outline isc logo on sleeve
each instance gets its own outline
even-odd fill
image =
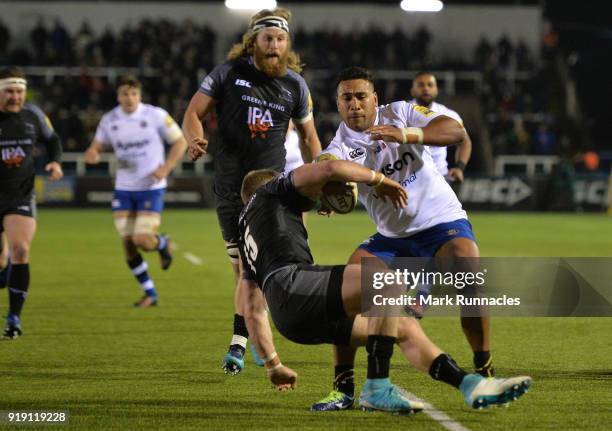
[[[251,83],[248,81],[241,79],[236,79],[235,84],[237,86],[241,86],[249,88],[251,88]]]

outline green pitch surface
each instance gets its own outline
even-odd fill
[[[141,294],[122,257],[120,246],[108,211],[74,211],[42,210],[39,217],[39,228],[32,252],[32,284],[23,315],[24,336],[20,340],[0,342],[0,410],[70,411],[70,424],[56,429],[113,430],[194,429],[249,430],[260,429],[398,429],[431,430],[444,428],[424,413],[409,418],[358,411],[316,414],[308,411],[309,404],[329,392],[333,373],[330,346],[301,347],[276,336],[277,349],[284,362],[300,374],[297,390],[282,394],[271,390],[263,370],[255,366],[249,354],[246,369],[239,377],[224,376],[219,365],[231,336],[233,291],[230,270],[213,211],[165,211],[162,231],[170,232],[180,247],[172,269],[162,273],[156,254],[146,256],[160,295],[160,306],[153,309],[134,309],[130,306]],[[610,429],[612,421],[612,318],[500,319],[493,320],[494,360],[499,375],[530,374],[535,380],[531,391],[509,407],[474,412],[465,405],[458,391],[410,368],[397,348],[392,363],[392,379],[470,430]],[[612,219],[601,215],[536,215],[530,214],[474,214],[471,219],[484,256],[612,256]],[[308,221],[313,251],[318,263],[342,263],[361,240],[374,231],[364,212],[327,219],[311,215]],[[430,337],[468,369],[472,358],[456,318],[430,318],[422,322]],[[363,350],[358,356],[356,383],[359,388],[364,379],[366,358]],[[200,266],[184,258],[186,252],[194,256],[202,260]],[[5,310],[7,299],[3,290],[0,304]]]

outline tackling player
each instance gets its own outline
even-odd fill
[[[425,107],[436,113],[445,115],[454,119],[463,124],[462,120],[457,112],[435,101],[439,92],[435,75],[429,72],[418,72],[412,83],[411,92],[412,99],[410,103]],[[464,176],[463,172],[470,159],[472,148],[472,141],[466,132],[464,140],[460,143],[456,152],[455,162],[454,166],[449,169],[447,159],[447,146],[430,146],[429,149],[435,165],[438,171],[442,175],[449,178],[450,181],[456,181],[460,183],[464,182]]]
[[[531,384],[531,378],[525,376],[506,379],[487,379],[475,373],[469,374],[460,368],[452,359],[429,340],[414,317],[362,317],[361,263],[335,266],[314,265],[301,215],[313,207],[323,187],[330,181],[353,181],[375,193],[379,200],[378,209],[401,211],[409,199],[404,187],[381,173],[347,161],[324,161],[316,164],[307,164],[282,175],[268,169],[251,172],[245,177],[242,188],[242,198],[246,205],[239,218],[240,245],[245,281],[240,287],[240,293],[246,297],[245,316],[252,339],[264,361],[269,379],[279,389],[294,388],[298,374],[282,364],[274,347],[266,313],[266,303],[278,331],[291,341],[302,344],[330,343],[337,345],[365,346],[368,353],[367,378],[361,391],[360,404],[364,409],[394,412],[415,412],[423,409],[423,403],[409,399],[405,391],[391,383],[389,375],[394,344],[398,344],[407,359],[418,369],[460,390],[467,404],[474,408],[507,403],[521,396]],[[394,297],[404,289],[402,285],[384,286],[381,294]],[[434,136],[438,127],[432,127],[426,133]]]
[[[284,171],[286,153],[284,144],[290,119],[295,124],[305,161],[309,162],[320,153],[321,148],[314,124],[312,113],[312,103],[309,90],[304,80],[299,74],[301,67],[299,57],[291,48],[289,22],[292,15],[287,9],[278,8],[273,10],[262,10],[251,18],[249,29],[243,36],[243,41],[232,48],[228,55],[228,61],[216,67],[204,80],[199,90],[194,95],[186,111],[183,122],[183,130],[189,143],[189,155],[193,161],[206,153],[208,142],[205,138],[201,120],[215,108],[219,120],[220,144],[214,157],[215,174],[214,187],[218,220],[233,270],[237,293],[240,280],[238,241],[238,217],[243,206],[240,196],[240,187],[245,174],[254,169],[270,168],[280,171]],[[244,366],[243,358],[248,338],[248,333],[243,318],[241,298],[235,293],[234,332],[228,351],[223,360],[222,367],[227,374],[238,374]]]
[[[121,238],[128,266],[144,291],[144,295],[134,306],[142,308],[157,305],[157,293],[153,282],[148,273],[148,265],[138,250],[149,252],[155,251],[159,253],[162,269],[167,270],[172,261],[170,238],[166,235],[156,233],[161,221],[161,213],[164,203],[164,194],[167,183],[166,178],[183,156],[187,148],[187,144],[179,127],[164,109],[147,104],[141,103],[141,84],[135,77],[123,77],[118,83],[117,93],[118,106],[103,116],[90,146],[85,153],[85,161],[91,165],[99,162],[101,152],[107,147],[112,148],[119,162],[112,205],[115,226]],[[172,146],[165,161],[164,141]]]
[[[6,318],[6,325],[3,336],[8,339],[15,339],[22,335],[20,315],[26,298],[30,282],[29,254],[31,245],[36,229],[36,205],[34,195],[34,163],[33,154],[34,146],[42,142],[46,148],[49,162],[45,167],[52,181],[60,180],[63,175],[60,163],[61,151],[60,139],[53,129],[49,120],[37,106],[25,102],[27,85],[25,74],[19,68],[11,67],[0,70],[0,152],[1,156],[0,173],[0,236],[4,237],[1,231],[5,232],[8,245],[1,248],[9,253],[12,265],[10,272],[6,271],[9,297],[9,311]]]
[[[396,102],[379,107],[372,76],[366,69],[352,67],[341,72],[337,81],[337,107],[343,121],[330,145],[325,149],[320,158],[349,160],[363,165],[396,179],[406,190],[409,196],[406,208],[395,209],[385,205],[371,188],[359,185],[359,198],[379,231],[363,242],[349,259],[349,264],[359,263],[362,257],[378,258],[388,266],[398,257],[432,257],[449,260],[455,257],[479,257],[479,251],[467,216],[454,192],[437,170],[427,146],[451,145],[465,140],[465,131],[457,121],[434,112],[425,107],[404,102]],[[336,348],[336,360],[334,388],[328,396],[312,406],[313,410],[337,410],[351,407],[353,403],[353,369],[355,350],[346,345]],[[493,376],[493,371],[489,348],[490,317],[462,317],[461,322],[464,333],[474,353],[474,362],[477,372],[485,376]]]
[[[286,153],[285,161],[284,172],[289,172],[303,165],[304,161],[299,143],[299,138],[292,121],[290,121],[284,145]],[[263,360],[259,356],[253,344],[251,344],[251,350],[255,361],[258,366],[263,366],[264,364]],[[302,216],[305,226],[308,214],[308,212],[304,212]]]

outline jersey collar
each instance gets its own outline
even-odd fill
[[[143,107],[143,103],[139,103],[138,108],[137,106],[136,110],[131,113],[126,113],[119,105],[118,110],[119,116],[122,118],[131,118],[139,116],[142,111]]]

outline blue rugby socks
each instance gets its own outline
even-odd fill
[[[155,299],[157,296],[153,280],[150,277],[148,273],[148,266],[147,262],[143,260],[142,256],[139,254],[134,258],[127,261],[132,273],[135,277],[143,289],[146,295]]]

